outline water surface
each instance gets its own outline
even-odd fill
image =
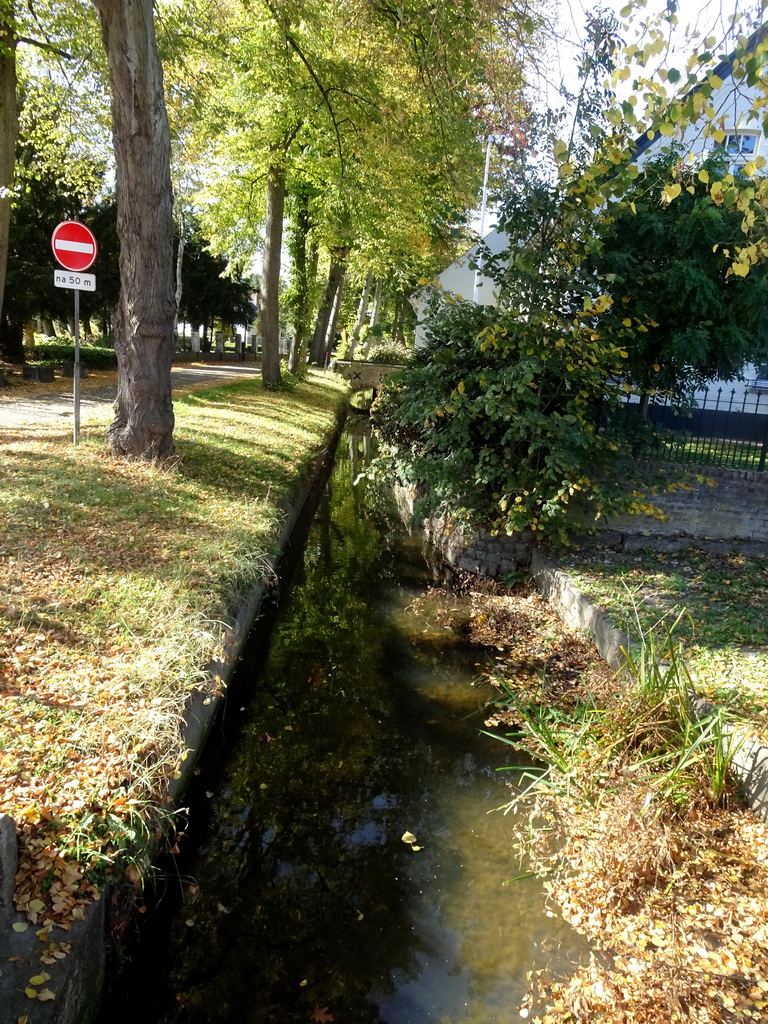
[[[229,704],[226,754],[204,768],[195,816],[200,839],[183,863],[182,901],[157,949],[157,966],[164,979],[150,997],[133,986],[126,997],[140,1000],[142,1021],[257,1024],[333,1020],[339,1024],[404,1024],[515,1021],[531,967],[555,967],[581,947],[573,932],[546,914],[539,880],[510,881],[521,871],[512,843],[519,821],[492,810],[511,799],[514,774],[497,770],[509,762],[509,748],[481,733],[488,693],[473,686],[479,661],[495,655],[465,642],[459,631],[444,626],[446,602],[461,611],[461,599],[430,588],[418,541],[409,538],[392,517],[385,496],[364,481],[353,487],[348,459],[341,458],[318,510],[294,584],[283,598],[266,663],[257,670],[244,664],[241,672],[254,674],[252,699],[240,709]]]

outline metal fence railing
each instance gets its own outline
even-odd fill
[[[768,380],[752,379],[733,387],[719,387],[695,393],[688,409],[683,410],[671,404],[667,398],[653,397],[648,408],[648,422],[663,428],[638,453],[641,457],[765,472],[768,453]],[[629,415],[639,415],[639,406],[636,399],[627,403],[626,410]]]

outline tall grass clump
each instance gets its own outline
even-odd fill
[[[510,678],[499,678],[506,721],[516,722],[517,730],[503,737],[536,766],[517,765],[527,785],[501,810],[519,812],[514,838],[524,875],[538,874],[566,920],[590,939],[591,953],[564,982],[531,971],[531,988],[520,1014],[537,999],[547,1004],[545,1021],[558,1024],[576,1020],[602,1020],[612,1024],[659,1021],[719,1024],[725,1020],[765,1019],[764,979],[768,970],[768,949],[765,939],[768,828],[734,799],[735,787],[731,769],[744,735],[723,709],[705,705],[695,696],[682,645],[676,636],[683,614],[669,625],[662,623],[626,655],[626,664],[613,682],[594,694],[578,686],[566,698],[542,685],[535,701],[523,699]]]
[[[693,705],[693,686],[682,647],[675,636],[682,614],[659,635],[651,630],[636,648],[625,652],[625,663],[613,692],[599,703],[594,695],[585,691],[571,708],[552,707],[543,702],[529,704],[517,696],[510,681],[501,676],[498,681],[503,695],[498,703],[515,711],[520,731],[500,738],[544,764],[550,790],[594,803],[623,791],[626,800],[639,801],[645,815],[655,817],[678,812],[691,802],[709,801],[716,805],[730,798],[734,790],[728,772],[738,746],[724,710],[714,709],[704,717],[697,717]],[[610,780],[610,787],[595,787],[595,780]]]

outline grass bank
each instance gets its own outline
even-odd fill
[[[346,389],[335,379],[317,373],[290,391],[265,391],[256,379],[189,394],[175,400],[177,460],[166,468],[118,462],[105,452],[104,422],[85,426],[79,448],[72,447],[68,426],[4,431],[0,451],[0,693],[0,806],[15,819],[19,830],[21,863],[15,902],[33,924],[69,924],[111,876],[125,872],[138,883],[142,867],[136,852],[148,838],[160,835],[170,811],[164,791],[184,755],[180,726],[189,695],[218,686],[203,670],[226,641],[228,615],[263,574],[285,503],[300,485],[314,456],[324,448]]]
[[[685,609],[675,634],[683,645],[691,678],[699,695],[725,706],[735,714],[750,721],[761,734],[768,735],[768,556],[754,557],[718,548],[706,549],[693,547],[677,552],[662,552],[651,548],[628,552],[592,551],[569,554],[562,565],[587,597],[607,611],[616,625],[637,636],[675,621]]]

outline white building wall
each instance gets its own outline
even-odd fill
[[[430,298],[436,293],[443,295],[448,294],[457,299],[473,301],[479,304],[496,306],[499,297],[492,280],[469,266],[478,259],[479,244],[475,244],[457,260],[444,270],[429,284],[424,286],[411,300],[417,311],[417,325],[415,333],[415,348],[423,348],[426,344],[424,318]],[[509,240],[507,235],[495,229],[482,238],[483,245],[496,256],[509,246]]]

